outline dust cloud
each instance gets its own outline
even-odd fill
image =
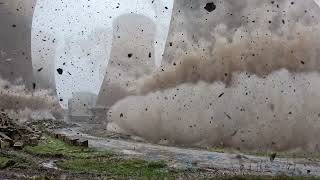
[[[306,152],[319,152],[320,124],[320,76],[319,72],[320,42],[319,8],[314,1],[267,1],[249,0],[229,1],[212,1],[190,1],[176,1],[174,8],[174,14],[168,39],[168,44],[164,57],[162,66],[154,71],[151,75],[147,75],[131,83],[130,87],[130,96],[122,99],[110,108],[107,119],[112,122],[108,124],[108,130],[134,135],[156,143],[162,143],[192,146],[218,146],[229,147],[244,150],[300,150]]]
[[[320,30],[320,26],[316,26],[305,28],[297,25],[296,29],[299,29],[299,36],[291,40],[281,36],[272,35],[270,31],[259,30],[264,34],[263,37],[243,36],[244,30],[240,29],[236,33],[232,40],[232,44],[222,37],[216,37],[216,43],[211,55],[202,57],[196,54],[191,54],[185,55],[180,60],[174,61],[169,65],[163,66],[150,76],[141,79],[130,89],[137,90],[142,94],[162,89],[171,88],[183,83],[191,82],[195,83],[201,80],[210,83],[217,81],[221,81],[228,85],[231,83],[232,77],[234,72],[246,72],[249,74],[254,74],[262,78],[273,72],[283,68],[295,73],[301,72],[320,71],[319,61],[320,53],[319,49],[320,45],[320,37],[318,33]]]
[[[58,98],[52,94],[54,93],[49,90],[42,89],[38,89],[33,91],[28,90],[22,81],[23,80],[19,80],[19,79],[12,83],[8,81],[4,80],[0,78],[0,107],[1,111],[6,111],[12,119],[17,119],[20,121],[33,120],[54,119],[63,117],[63,111],[58,102]]]

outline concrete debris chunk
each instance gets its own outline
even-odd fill
[[[77,142],[77,146],[86,147],[86,149],[89,145],[88,140],[78,140]]]
[[[22,141],[18,141],[14,143],[13,148],[18,150],[22,150],[24,146],[24,143]]]

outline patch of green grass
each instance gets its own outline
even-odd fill
[[[9,158],[5,157],[0,157],[0,169],[3,169],[7,167],[10,160]]]
[[[100,173],[107,174],[124,177],[134,177],[157,178],[164,178],[169,176],[170,174],[167,168],[167,165],[163,162],[148,162],[143,160],[135,159],[125,159],[115,158],[109,157],[111,158],[97,158],[79,159],[75,159],[67,160],[57,163],[60,168],[77,172],[81,172]]]
[[[29,168],[33,166],[36,167],[36,164],[44,159],[49,158],[61,157],[57,163],[58,167],[69,172],[80,173],[90,173],[102,175],[106,175],[109,177],[115,177],[115,179],[176,179],[180,177],[190,177],[189,179],[193,177],[197,177],[197,172],[186,172],[177,170],[176,172],[170,171],[165,162],[150,162],[139,159],[126,159],[109,151],[98,151],[94,149],[84,148],[72,146],[49,136],[45,136],[44,140],[41,140],[37,146],[25,146],[24,151],[14,152],[3,157],[0,157],[0,167],[11,159],[17,164],[13,166]],[[269,179],[274,180],[297,180],[308,179],[307,177],[295,177],[279,176],[275,177],[267,176],[255,176],[248,175],[244,176],[220,176],[214,177],[211,179],[236,180],[267,180]],[[224,152],[228,152],[230,149],[218,148],[213,148],[212,151]],[[247,153],[250,154],[265,156],[269,156],[269,153],[263,153],[259,152],[257,153]],[[313,180],[318,178],[308,178]],[[208,178],[213,176],[210,175]]]
[[[72,157],[81,158],[96,157],[100,157],[111,156],[114,154],[108,151],[97,151],[93,149],[88,148],[84,148],[72,146],[63,142],[63,141],[53,138],[49,136],[45,136],[45,139],[40,141],[38,145],[36,146],[27,146],[23,149],[27,152],[31,154],[36,155],[50,157]]]
[[[72,146],[63,142],[63,141],[53,138],[49,136],[45,136],[44,140],[41,140],[37,146],[27,146],[24,148],[24,152],[34,155],[38,157],[62,157],[56,164],[62,169],[77,172],[93,173],[102,174],[107,174],[112,176],[123,177],[148,177],[146,178],[154,177],[158,178],[165,177],[169,177],[169,172],[167,166],[165,162],[150,162],[138,159],[125,159],[120,156],[113,153],[109,151],[98,151],[94,149],[84,148]]]

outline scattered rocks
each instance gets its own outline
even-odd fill
[[[42,120],[34,120],[25,122],[25,125],[34,129],[38,129],[42,131],[46,131],[46,130],[63,128],[67,127],[71,127],[75,126],[74,124],[65,122],[66,121],[60,120],[44,119]]]
[[[6,113],[2,112],[0,112],[0,145],[1,149],[6,148],[12,147],[16,149],[22,149],[24,145],[28,144],[29,145],[35,145],[37,144],[41,134],[41,132],[24,125],[20,124],[14,120],[10,118],[9,117]]]
[[[51,133],[49,132],[52,136],[60,140],[65,142],[65,143],[75,146],[83,147],[88,148],[89,146],[89,141],[85,139],[81,139],[69,137],[63,134],[52,132]]]

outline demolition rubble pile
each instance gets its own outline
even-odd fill
[[[4,112],[0,112],[0,141],[1,149],[11,147],[18,149],[22,149],[24,145],[35,145],[37,144],[40,137],[41,132],[24,125],[20,124],[16,121],[12,119]]]

